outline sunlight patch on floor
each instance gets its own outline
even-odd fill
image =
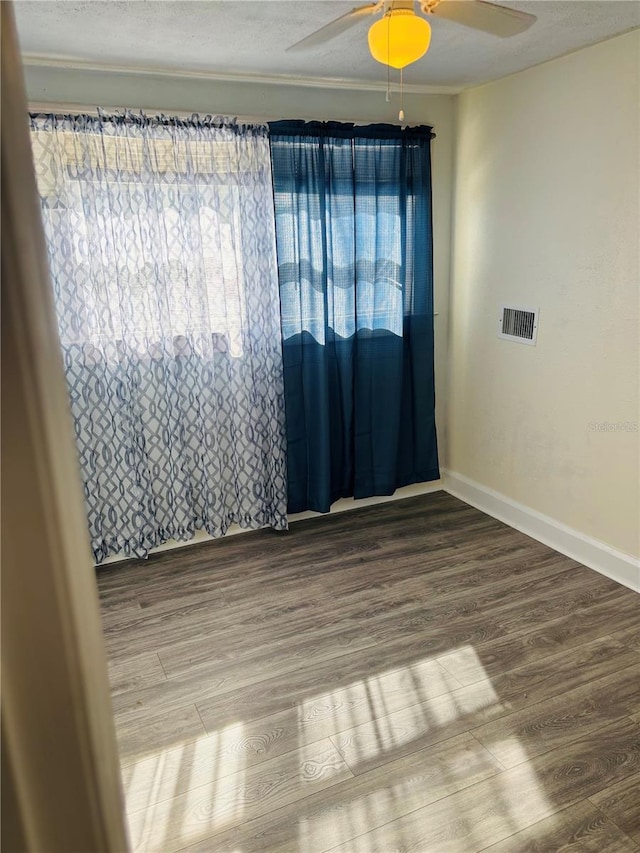
[[[244,757],[242,751],[236,748],[244,729],[243,723],[235,723],[219,731],[196,740],[171,747],[122,768],[122,778],[133,850],[165,851],[183,846],[192,838],[219,831],[227,826],[241,821],[244,808]]]
[[[217,744],[208,738],[197,741],[194,762],[195,766],[205,766],[215,756],[218,770],[212,777],[209,784],[209,795],[211,799],[210,818],[211,828],[237,821],[242,817],[244,809],[243,795],[244,791],[244,757],[242,751],[235,749],[236,744],[242,739],[243,723],[237,723],[226,727],[214,735],[219,739]],[[196,799],[196,804],[202,800],[202,791]]]
[[[331,738],[355,774],[369,770],[368,790],[359,797],[327,803],[299,822],[299,851],[306,853],[342,846],[344,850],[370,853],[389,848],[422,850],[420,819],[415,826],[411,813],[441,800],[441,806],[435,806],[434,817],[443,834],[439,842],[450,853],[468,853],[473,847],[473,822],[466,826],[464,814],[449,813],[446,797],[484,780],[492,792],[488,802],[473,802],[473,793],[467,796],[486,820],[488,810],[493,811],[489,818],[498,837],[507,836],[531,824],[531,814],[546,816],[553,811],[539,786],[534,772],[527,764],[527,754],[519,744],[527,806],[523,812],[522,791],[503,790],[503,782],[497,775],[503,768],[493,755],[468,733],[466,719],[479,713],[485,718],[495,717],[505,710],[473,647],[467,646],[452,653],[464,660],[467,672],[472,672],[473,686],[462,688],[448,672],[436,669],[431,659],[376,675],[342,689],[313,697],[301,707],[301,722],[316,708],[332,711],[341,722],[350,719],[349,727]],[[386,714],[384,685],[405,690],[405,707]],[[415,751],[429,746],[429,760],[421,762]],[[449,836],[451,826],[456,826],[461,839]]]
[[[332,807],[308,817],[303,817],[299,824],[299,848],[301,852],[323,851],[349,840],[368,831],[380,820],[386,822],[389,815],[394,813],[396,798],[402,796],[402,785],[379,789],[361,797],[337,804]]]
[[[495,838],[509,835],[552,813],[521,745],[511,737],[508,750],[517,757],[518,785],[516,790],[500,774],[503,765],[467,729],[503,713],[508,706],[502,704],[474,649],[467,645],[446,655],[462,662],[473,683],[465,687],[437,661],[429,657],[406,666],[392,668],[333,690],[315,694],[290,711],[298,720],[297,749],[271,756],[266,752],[264,761],[247,768],[245,758],[252,741],[264,743],[264,735],[246,732],[246,725],[239,721],[209,735],[165,749],[122,768],[134,850],[167,853],[210,838],[214,850],[216,835],[228,832],[232,847],[243,853],[233,827],[242,832],[243,822],[257,818],[270,819],[277,809],[299,800],[299,817],[291,823],[292,840],[299,853],[314,853],[343,845],[346,852],[365,853],[412,844],[419,850],[426,829],[449,853],[480,849],[485,824],[490,824]],[[427,830],[419,816],[424,808],[429,810]],[[480,795],[472,791],[476,782],[486,786]]]
[[[326,720],[323,736],[333,734],[369,722],[373,719],[385,716],[409,705],[427,702],[432,698],[446,694],[460,687],[459,683],[434,660],[426,658],[412,665],[393,668],[329,692],[316,694],[299,705],[298,716],[302,743],[318,739],[318,721]]]

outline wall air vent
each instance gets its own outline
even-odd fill
[[[537,338],[539,309],[512,305],[502,305],[498,325],[498,337],[504,339],[535,346]]]

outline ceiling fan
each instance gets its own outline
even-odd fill
[[[446,19],[468,27],[502,37],[514,36],[528,29],[537,19],[534,15],[482,0],[404,0],[380,0],[356,8],[332,21],[289,47],[289,51],[311,48],[329,41],[362,20],[379,14],[383,16],[369,28],[369,46],[373,57],[383,64],[401,69],[425,54],[430,44],[430,28],[425,17],[416,14],[415,7],[425,16]]]

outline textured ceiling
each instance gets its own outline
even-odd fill
[[[233,0],[131,0],[93,0],[87,2],[19,0],[15,4],[21,48],[26,57],[35,56],[106,65],[229,74],[241,74],[383,82],[386,70],[369,56],[366,44],[367,22],[360,23],[327,44],[302,53],[285,53],[285,48],[357,4],[340,0]],[[431,49],[423,59],[405,70],[405,83],[461,88],[501,77],[640,26],[640,0],[516,0],[504,4],[535,14],[539,19],[529,31],[509,39],[501,39],[434,18]]]

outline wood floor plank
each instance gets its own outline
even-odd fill
[[[274,724],[246,724],[239,722],[208,735],[201,734],[164,749],[155,749],[153,753],[143,758],[130,758],[122,760],[122,774],[127,811],[136,811],[171,798],[189,790],[240,772],[296,750],[299,745],[297,721],[295,709],[287,715],[283,714]]]
[[[381,654],[374,644],[359,649],[357,656],[349,653],[349,646],[340,647],[329,644],[329,652],[325,654],[325,645],[318,647],[311,643],[309,650],[312,667],[301,665],[300,649],[293,646],[268,647],[249,656],[243,656],[212,667],[198,667],[184,675],[173,677],[165,684],[146,687],[113,696],[113,707],[118,720],[132,722],[147,713],[166,708],[176,708],[197,701],[204,719],[216,718],[211,730],[242,713],[245,721],[258,718],[296,705],[295,700],[287,698],[305,690],[312,695],[317,691],[318,679],[331,675],[347,684],[358,678],[367,666],[377,673]],[[441,676],[443,671],[436,667]]]
[[[352,695],[354,703],[361,701],[356,697],[376,692],[378,683],[388,675],[395,681],[399,670],[400,677],[410,679],[414,671],[419,671],[422,664],[429,664],[430,655],[417,656],[425,649],[419,640],[408,643],[398,643],[381,650],[376,647],[364,650],[357,657],[346,656],[309,668],[299,669],[282,678],[278,677],[255,683],[241,689],[217,694],[198,701],[197,706],[206,726],[213,730],[225,721],[239,718],[247,720],[260,718],[294,707],[306,707],[317,699],[330,702],[334,696],[336,702],[350,701]],[[413,704],[424,687],[418,675],[416,682],[400,694],[399,700],[405,704]],[[447,691],[459,685],[454,679],[449,682],[441,669],[439,679],[444,681]],[[438,696],[442,691],[439,681],[436,686]]]
[[[476,853],[541,821],[563,808],[588,797],[608,784],[616,783],[636,772],[640,764],[640,726],[624,718],[592,735],[573,742],[564,749],[540,756],[440,800],[332,849],[332,853],[386,853],[390,851],[436,851],[443,853]]]
[[[396,529],[392,543],[381,544],[374,530],[364,535],[355,559],[350,558],[352,533],[344,542],[335,540],[332,549],[327,549],[327,555],[332,554],[326,565],[318,565],[314,554],[307,553],[291,571],[278,566],[278,575],[286,581],[287,589],[298,591],[307,586],[323,589],[329,575],[337,597],[351,590],[365,589],[368,593],[383,588],[389,589],[412,580],[414,593],[420,588],[415,582],[418,577],[424,579],[432,592],[436,590],[440,593],[465,591],[467,587],[460,575],[472,576],[481,587],[498,581],[507,582],[520,573],[526,572],[527,580],[535,577],[538,568],[540,576],[557,573],[561,570],[583,569],[579,565],[543,546],[534,553],[521,540],[508,535],[502,535],[500,547],[483,546],[482,559],[478,559],[478,544],[473,551],[452,541],[430,542],[428,554],[423,553],[415,542],[407,541],[406,530],[399,536]],[[229,604],[240,603],[244,608],[248,596],[258,595],[267,603],[275,591],[262,574],[254,579],[236,585],[236,592],[224,591]],[[292,529],[291,535],[295,542],[301,533]],[[505,575],[505,563],[510,567],[509,575]],[[340,558],[336,560],[336,548],[340,548]],[[366,563],[367,572],[363,574],[363,563]]]
[[[416,604],[411,604],[400,612],[390,608],[390,619],[377,620],[370,623],[375,636],[382,640],[396,636],[400,628],[407,634],[425,627],[444,626],[454,621],[481,616],[490,606],[494,620],[509,623],[503,633],[515,630],[512,624],[516,619],[525,620],[521,604],[523,597],[527,599],[530,608],[548,606],[555,596],[556,607],[577,608],[583,600],[591,601],[594,596],[605,593],[619,597],[619,589],[607,579],[601,579],[582,569],[581,583],[577,585],[574,573],[562,572],[523,583],[522,579],[515,584],[491,585],[487,588],[473,583],[474,577],[468,578],[469,585],[463,593],[455,590],[440,594],[435,598],[426,594],[424,600]]]
[[[619,585],[605,577],[594,574],[590,582],[579,582],[579,589],[565,594],[563,590],[558,590],[557,594],[546,598],[541,597],[531,602],[527,601],[527,607],[519,610],[502,608],[494,614],[506,633],[535,629],[544,622],[581,610],[589,609],[593,606],[610,601],[616,605],[628,599],[628,590],[621,589]]]
[[[289,709],[245,723],[246,728],[261,742],[268,740],[268,751],[286,751],[287,744],[300,742],[309,743],[348,730],[356,724],[380,717],[394,710],[404,708],[417,702],[425,704],[439,696],[449,694],[459,686],[440,669],[436,661],[424,661],[410,667],[403,667],[383,672],[370,679],[356,679],[346,687],[323,692],[322,689]],[[198,708],[205,727],[212,732],[219,719],[204,705]]]
[[[146,589],[138,598],[139,606],[148,617],[206,601],[223,600],[231,609],[238,604],[241,610],[248,610],[247,601],[253,597],[260,598],[264,606],[280,605],[280,599],[269,600],[270,586],[262,575],[243,577],[243,583],[221,581],[219,573],[206,566],[189,572],[190,582],[188,587],[181,587],[178,596],[170,594],[171,587],[175,585],[175,579],[170,577],[156,588]],[[292,540],[290,549],[278,556],[278,569],[280,577],[287,580],[287,587],[294,590],[313,578],[313,572],[320,574],[329,571],[335,574],[335,562],[331,556],[331,550],[324,546],[314,556],[314,564],[310,565],[301,558],[295,559],[296,543]],[[345,548],[342,560],[342,570],[336,580],[341,592],[351,586],[350,580],[362,587],[362,578],[349,570],[359,568],[364,558],[375,559],[381,549],[377,542],[364,538],[355,544],[352,540]],[[449,552],[454,551],[450,546],[444,549]],[[271,554],[269,559],[276,559],[276,554]]]
[[[116,725],[116,734],[120,755],[123,762],[131,762],[174,745],[192,741],[206,734],[202,721],[194,705],[188,705],[178,709],[164,710],[155,714],[147,714],[140,721],[127,725],[121,723]]]
[[[283,749],[269,750],[272,738],[278,738],[278,729],[262,727],[258,732],[240,722],[234,726],[229,726],[211,735],[205,735],[156,752],[144,758],[123,762],[122,775],[127,812],[135,812],[154,804],[165,801],[212,782],[218,783],[227,777],[253,770],[255,778],[266,778],[273,768],[291,765],[293,755],[308,756],[328,748],[327,738],[307,743],[303,737],[279,738]],[[294,712],[291,718],[282,722],[291,730],[297,729]],[[488,757],[488,763],[497,767],[499,763],[482,748]]]
[[[129,814],[129,826],[133,851],[164,851],[175,848],[186,839],[214,833],[271,812],[279,807],[301,799],[350,777],[351,773],[328,739],[285,755],[245,771],[239,770],[234,774],[212,779],[170,799],[166,799]]]
[[[598,809],[612,821],[640,847],[640,773],[637,773],[593,795],[589,799]]]
[[[393,819],[495,775],[500,768],[493,758],[467,733],[443,743],[417,752],[356,778],[348,779],[309,797],[300,803],[283,807],[272,814],[211,837],[202,838],[187,847],[188,853],[230,853],[238,850],[247,853],[318,853],[355,838],[364,831],[383,825]]]
[[[554,655],[543,654],[514,669],[507,669],[490,678],[485,672],[481,680],[490,682],[497,693],[512,712],[561,695],[580,687],[588,685],[599,679],[626,669],[636,663],[632,652],[615,640],[606,636]],[[476,655],[477,674],[484,670],[482,653]]]
[[[383,650],[373,647],[361,649],[357,654],[346,653],[336,658],[319,659],[311,666],[301,666],[296,650],[281,649],[282,660],[271,648],[267,654],[258,653],[254,659],[228,663],[225,668],[217,668],[209,672],[200,668],[189,675],[171,679],[166,684],[156,685],[126,694],[114,695],[113,702],[117,720],[130,723],[144,718],[147,713],[184,705],[196,701],[203,720],[211,732],[240,718],[246,722],[310,703],[314,698],[327,695],[322,685],[333,685],[330,694],[338,702],[348,701],[354,709],[369,699],[371,687],[379,691],[378,684],[385,684],[385,701],[394,707],[414,703],[422,693],[428,697],[459,687],[459,683],[434,661],[419,659],[412,661],[416,654],[409,654],[405,643]],[[264,678],[274,672],[275,676]]]
[[[111,689],[113,694],[137,690],[148,685],[160,683],[166,681],[166,675],[157,653],[153,651],[140,653],[118,659],[114,658],[108,662],[108,670]]]
[[[372,530],[381,539],[387,530],[393,538],[399,524],[419,529],[422,540],[426,534],[432,544],[450,537],[451,531],[463,525],[469,529],[492,531],[493,537],[510,535],[511,529],[443,492],[437,492],[430,495],[402,500],[401,507],[389,504],[356,509],[347,514],[338,514],[295,523],[287,533],[276,533],[269,529],[246,532],[240,537],[234,536],[153,555],[147,561],[131,560],[100,567],[98,575],[100,587],[113,601],[123,594],[129,598],[132,583],[138,595],[144,590],[150,577],[161,584],[167,581],[173,584],[200,572],[203,566],[217,570],[216,588],[219,592],[241,587],[264,574],[265,568],[285,562],[285,569],[295,571],[299,565],[305,566],[325,552],[329,541],[341,539],[351,543],[361,531],[370,540]],[[327,553],[328,563],[335,563],[335,554]],[[293,530],[299,535],[294,542],[290,534]],[[246,561],[247,551],[251,552],[251,561]],[[243,565],[242,572],[238,573],[238,565]]]
[[[619,671],[610,676],[599,679],[588,685],[574,689],[525,709],[517,711],[473,729],[474,736],[506,767],[512,767],[535,756],[560,747],[584,733],[595,731],[603,725],[631,714],[638,705],[638,685],[640,681],[640,664]]]
[[[462,684],[471,684],[479,678],[492,677],[501,673],[540,659],[567,652],[593,640],[606,636],[610,633],[612,625],[630,625],[635,627],[640,619],[637,599],[624,597],[619,600],[609,601],[595,605],[586,611],[581,611],[547,621],[529,631],[506,634],[475,644],[473,651],[467,647],[450,651],[445,655],[438,657],[438,661]],[[482,673],[478,668],[478,660],[482,660]]]
[[[640,626],[636,625],[633,625],[628,628],[617,631],[611,635],[623,644],[639,652],[640,652]]]
[[[558,696],[624,670],[636,664],[630,650],[611,638],[605,636],[553,655],[544,655],[541,649],[539,656],[516,668],[498,673],[489,679],[503,698],[509,700],[510,707],[514,710]]]
[[[191,853],[323,853],[332,847],[353,853],[395,849],[413,853],[468,853],[497,844],[501,850],[543,850],[555,843],[573,852],[635,843],[615,819],[633,831],[629,810],[640,768],[640,684],[623,680],[626,669],[638,679],[639,596],[443,492],[293,524],[287,534],[257,531],[100,569],[98,576],[124,784],[136,847],[170,853],[189,846]],[[588,798],[607,804],[611,815],[597,817]],[[488,751],[494,743],[506,764],[508,769]]]
[[[197,703],[204,720],[222,721],[243,714],[254,719],[284,710],[303,696],[317,693],[317,680],[332,680],[336,688],[349,686],[351,681],[376,677],[381,670],[392,669],[402,665],[411,666],[422,660],[435,656],[441,648],[449,648],[453,645],[471,648],[491,634],[491,624],[487,617],[452,622],[447,627],[410,634],[409,638],[385,643],[383,648],[364,649],[357,657],[346,660],[339,658],[333,663],[321,665],[317,672],[305,669],[294,670],[288,678],[269,679],[269,666],[258,665],[258,672],[264,679],[264,683],[254,680],[253,669],[243,667],[239,676],[231,666],[228,673],[220,671],[211,674],[215,680],[208,697],[197,681],[194,690],[202,690],[202,699]],[[114,701],[117,714],[137,713],[134,702],[140,701],[151,707],[160,702],[168,702],[173,694],[171,687],[165,691],[152,688],[128,697],[118,697]],[[192,692],[177,695],[176,702],[194,701]],[[237,685],[242,678],[249,686],[237,690],[231,681],[235,677]],[[537,647],[534,643],[529,648],[531,658]],[[176,682],[176,691],[182,686]],[[276,657],[274,666],[278,665]]]
[[[377,716],[363,722],[332,737],[333,742],[356,776],[357,775],[435,743],[441,742],[471,729],[485,720],[505,715],[509,711],[489,682],[460,689],[438,696],[427,702],[406,707],[383,716]]]
[[[158,614],[151,617],[140,610],[135,610],[135,615],[121,620],[113,618],[104,627],[105,644],[109,655],[115,656],[119,653],[130,654],[134,651],[148,651],[150,645],[157,646],[160,637],[165,644],[184,638],[192,638],[201,623],[208,624],[223,612],[226,606],[225,601],[216,599],[214,602],[206,601],[181,609]]]
[[[555,850],[564,853],[637,853],[637,846],[615,824],[605,818],[602,813],[587,801],[581,801],[500,842],[485,849],[482,853],[550,853]]]
[[[432,600],[437,593],[440,602],[449,599],[455,602],[456,608],[468,614],[481,608],[483,603],[476,598],[482,589],[488,602],[496,594],[506,595],[509,589],[513,595],[519,594],[523,582],[516,577],[507,582],[487,581],[486,565],[469,568],[461,564],[459,575],[466,573],[465,585],[461,588],[448,578],[440,578],[441,589],[431,573],[422,585],[418,583],[415,576],[382,582],[369,572],[364,578],[361,571],[348,589],[335,590],[331,599],[327,599],[323,589],[326,580],[304,579],[299,589],[287,583],[287,594],[293,602],[297,597],[312,615],[306,627],[290,618],[292,612],[279,601],[280,617],[285,624],[277,625],[278,612],[271,620],[267,605],[259,595],[252,613],[249,596],[245,597],[244,610],[236,615],[232,607],[225,615],[224,621],[216,620],[206,634],[201,632],[196,638],[171,643],[167,648],[160,648],[161,659],[168,675],[180,673],[195,665],[212,662],[221,647],[226,648],[230,645],[229,631],[242,620],[249,618],[263,637],[286,639],[282,634],[301,631],[304,627],[312,629],[314,638],[353,635],[354,630],[349,628],[348,621],[341,625],[336,624],[339,619],[357,618],[358,623],[366,622],[369,629],[373,623],[372,616],[377,619],[389,611],[395,620],[399,617],[399,606],[408,602],[416,606]],[[544,564],[534,560],[527,570],[530,584],[550,578],[550,587],[556,582],[556,577],[564,567],[556,561],[545,559]],[[450,621],[452,614],[446,613],[441,616],[443,621]],[[362,612],[363,599],[367,602],[367,612]],[[376,641],[367,634],[367,645]],[[460,603],[467,596],[466,606]],[[349,613],[350,599],[354,603]],[[360,611],[356,617],[352,611]],[[246,638],[246,632],[239,639]]]
[[[185,657],[183,651],[161,648],[158,654],[168,678],[179,678],[199,672],[206,678],[206,670],[216,675],[216,667],[223,671],[230,665],[237,668],[244,660],[249,668],[256,662],[258,676],[263,678],[296,669],[302,666],[311,666],[345,655],[353,655],[377,645],[377,641],[363,629],[356,628],[348,631],[318,634],[306,631],[295,644],[281,639],[259,643],[260,652],[257,656],[255,642],[241,647],[236,644],[221,645],[219,641],[215,644],[204,640],[199,647],[189,651],[189,657]]]
[[[215,641],[230,634],[241,642],[248,634],[243,628],[248,619],[254,627],[253,636],[270,637],[274,623],[289,638],[304,630],[316,630],[326,616],[325,610],[317,602],[319,597],[308,594],[310,585],[307,579],[305,593],[302,597],[295,595],[288,589],[282,590],[274,602],[246,594],[242,605],[230,605],[223,599],[198,601],[185,607],[156,613],[141,610],[126,624],[113,619],[104,629],[109,653],[116,654],[124,647],[130,653],[132,643],[144,647],[150,638],[161,636],[165,645],[187,641],[195,644],[206,637]],[[357,615],[361,611],[361,623],[365,617],[362,608],[362,599],[342,601],[334,584],[331,617],[334,624],[342,619],[341,629],[348,630],[358,624]],[[397,615],[399,606],[408,608],[419,606],[420,602],[413,596],[398,603],[390,590],[385,590],[380,599],[378,616],[385,610]],[[360,565],[358,583],[361,591],[364,581]],[[321,599],[326,604],[326,595],[322,594]]]
[[[369,539],[365,543],[367,550],[367,573],[362,572],[362,560],[358,561],[353,572],[349,570],[342,555],[339,563],[340,573],[332,579],[333,598],[329,601],[324,593],[327,584],[326,572],[315,574],[312,567],[296,571],[296,584],[279,567],[278,573],[281,583],[286,579],[286,589],[282,584],[274,590],[260,575],[260,585],[255,591],[247,580],[239,602],[228,602],[222,596],[210,602],[197,595],[188,607],[174,604],[181,599],[161,589],[154,593],[173,603],[172,610],[156,613],[151,607],[135,610],[135,620],[127,625],[130,634],[139,627],[162,625],[165,631],[186,615],[190,618],[194,628],[207,619],[198,618],[204,612],[217,611],[217,618],[208,620],[209,626],[220,634],[237,626],[239,614],[258,625],[265,625],[281,617],[291,622],[298,615],[321,616],[322,609],[331,603],[334,622],[338,611],[343,617],[351,617],[354,610],[362,611],[362,598],[352,596],[366,590],[368,600],[379,593],[380,605],[397,612],[397,595],[403,596],[402,604],[415,606],[421,603],[416,596],[420,589],[416,581],[420,556],[414,553],[408,565],[390,561],[386,554],[380,560]],[[436,549],[429,553],[429,589],[423,592],[432,594],[437,569],[445,569],[441,582],[446,583],[449,596],[459,596],[461,591],[450,588],[451,558],[458,550],[450,546],[441,553]],[[481,586],[489,582],[486,559],[482,568],[475,566],[475,572],[469,570],[469,583]],[[544,574],[556,574],[566,568],[562,562],[565,558],[549,560],[546,554],[545,561],[551,565],[544,568]],[[113,644],[112,634],[118,634],[123,626],[112,618],[106,625],[108,640]],[[590,580],[590,574],[587,570],[577,569],[584,572],[584,580]],[[530,566],[531,578],[535,577],[535,567]],[[333,559],[333,575],[337,563]],[[403,576],[402,571],[408,571],[408,577]],[[269,600],[268,592],[274,596]],[[332,550],[335,558],[335,544]]]
[[[139,566],[135,563],[124,566],[121,573],[130,573],[134,588],[139,589],[147,611],[157,606],[181,607],[185,593],[199,603],[207,596],[208,588],[218,596],[229,593],[230,583],[234,584],[244,605],[248,594],[261,589],[266,594],[272,587],[268,573],[260,570],[267,560],[279,559],[278,571],[280,579],[286,577],[289,586],[297,580],[304,585],[330,571],[339,585],[348,573],[348,558],[354,550],[358,559],[351,568],[359,569],[363,559],[376,564],[376,570],[390,580],[398,567],[398,553],[412,557],[408,565],[415,571],[415,558],[421,555],[414,539],[421,541],[434,526],[430,516],[437,514],[437,504],[430,500],[428,517],[422,504],[416,504],[417,511],[411,512],[412,501],[403,501],[403,536],[397,536],[396,513],[389,509],[356,513],[337,530],[337,517],[325,528],[334,540],[328,545],[325,533],[319,536],[319,525],[302,522],[292,525],[291,533],[286,535],[285,543],[266,530],[244,535],[244,547],[252,549],[252,560],[239,577],[235,571],[230,578],[221,571],[227,566],[229,553],[234,554],[241,550],[236,537],[211,544],[209,552],[217,557],[216,563],[193,559],[193,554],[199,554],[204,546],[195,546],[182,552],[179,570],[175,568],[175,555],[165,554],[152,558],[153,584],[140,585]],[[468,528],[474,526],[467,517],[478,519],[485,528],[489,524],[490,539],[485,545],[482,541],[484,571],[489,578],[495,557],[511,560],[510,575],[523,568],[533,572],[532,559],[562,560],[567,568],[579,565],[524,537],[504,525],[454,501],[444,514],[449,520],[462,510],[465,516],[459,520]],[[447,558],[442,566],[454,581],[458,562],[468,555],[477,563],[477,551],[453,536],[441,549],[438,543],[443,538],[430,535],[430,547],[428,565],[430,579],[434,579],[439,552]],[[344,540],[340,544],[340,561],[336,562],[336,538],[340,534]],[[320,547],[310,548],[308,539],[315,535]],[[131,585],[120,583],[129,601]],[[176,591],[177,582],[183,579],[192,581]],[[324,553],[325,565],[317,562],[319,550]],[[385,522],[390,532],[386,536],[379,531]],[[357,525],[357,515],[362,515],[363,531]],[[110,587],[111,597],[120,594]],[[196,586],[195,598],[190,588]],[[461,566],[467,571],[472,566]]]
[[[535,664],[432,697],[422,702],[387,714],[372,714],[368,719],[332,739],[355,774],[386,761],[389,755],[408,754],[414,749],[443,740],[462,731],[470,731],[507,767],[564,739],[579,737],[580,726],[597,728],[612,719],[624,716],[637,705],[637,686],[628,673],[637,672],[632,652],[610,640],[602,640],[580,648],[566,657],[545,659]],[[619,665],[626,667],[601,681],[599,690],[593,687],[592,680],[602,676],[606,659],[614,669],[616,657]],[[613,699],[609,691],[618,689]]]
[[[554,595],[544,592],[537,593],[531,598],[527,598],[527,607],[522,606],[523,599],[514,598],[507,603],[491,609],[490,620],[499,633],[495,636],[504,636],[511,633],[526,633],[535,629],[544,622],[607,602],[618,604],[626,600],[626,592],[607,578],[600,576],[590,577],[577,584],[563,573],[558,581]],[[425,628],[430,629],[434,623],[445,624],[448,620],[470,618],[475,614],[469,614],[462,605],[452,605],[448,602],[423,608],[406,614],[402,621],[392,620],[372,626],[372,635],[381,642],[408,635]]]
[[[451,683],[433,660],[415,668],[411,673],[403,669],[383,675],[374,689],[367,690],[364,685],[354,685],[350,690],[319,698],[300,707],[259,719],[220,727],[203,739],[199,730],[191,741],[186,740],[170,749],[158,750],[143,762],[135,756],[122,759],[126,776],[125,788],[135,802],[129,808],[142,808],[138,803],[165,796],[168,785],[173,785],[177,792],[187,787],[182,777],[186,777],[189,785],[203,783],[203,775],[221,776],[233,772],[239,761],[245,769],[326,738],[330,735],[351,726],[358,720],[368,719],[389,709],[406,704],[410,696],[416,697],[416,688],[425,697],[432,697],[439,691],[443,693],[451,689]],[[197,739],[198,756],[209,756],[208,761],[200,757],[193,767],[184,758],[185,749],[193,751]],[[150,779],[155,779],[153,797],[144,793]],[[162,782],[166,776],[170,781]]]

